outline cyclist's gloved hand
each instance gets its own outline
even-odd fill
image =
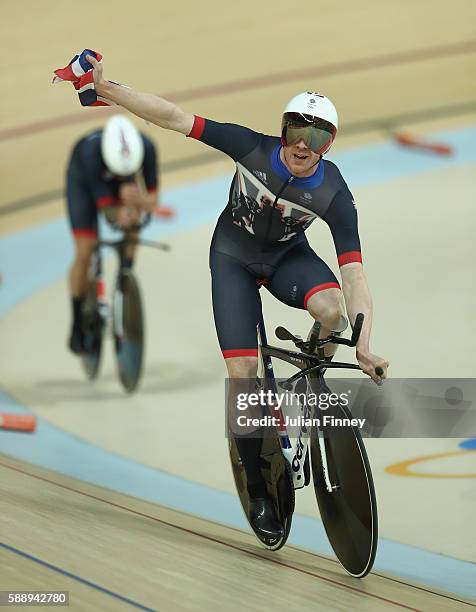
[[[387,370],[389,366],[389,362],[382,358],[372,354],[373,353],[357,350],[356,354],[359,365],[363,372],[372,378],[378,385],[382,384],[383,379],[387,377]],[[376,368],[380,368],[383,372],[380,376],[376,374]]]
[[[116,223],[121,228],[129,228],[133,226],[137,226],[140,222],[141,212],[137,207],[124,205],[119,207],[117,214],[117,218]]]
[[[120,185],[119,190],[119,198],[122,203],[127,206],[138,206],[140,203],[140,192],[138,187],[135,182],[128,182]]]

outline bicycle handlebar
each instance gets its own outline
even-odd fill
[[[170,245],[160,242],[146,240],[140,239],[135,239],[122,237],[122,238],[115,240],[98,240],[97,242],[98,246],[108,246],[113,247],[117,249],[128,244],[136,244],[150,247],[155,248],[159,250],[167,251],[171,250]]]
[[[312,328],[311,333],[311,335],[309,343],[309,349],[308,349],[310,353],[314,353],[319,343],[319,336],[321,327],[321,323],[319,321],[315,321]]]
[[[116,222],[109,219],[105,216],[106,221],[111,228],[117,231],[127,232],[132,231],[137,232],[141,230],[145,227],[150,223],[152,217],[152,213],[148,212],[144,212],[142,220],[138,223],[127,227],[123,227]]]
[[[340,344],[352,347],[356,346],[357,343],[360,336],[364,320],[364,316],[363,313],[358,313],[354,323],[352,335],[350,339],[342,338],[332,332],[328,337],[319,340],[319,335],[321,327],[321,323],[319,321],[315,321],[311,331],[310,338],[308,343],[302,343],[298,348],[305,349],[304,352],[314,353],[316,348],[321,347],[328,343],[336,344]],[[296,346],[299,345],[295,342]],[[288,333],[287,330],[283,330]]]
[[[362,329],[364,321],[364,313],[358,313],[355,320],[351,338],[347,339],[342,338],[332,332],[328,337],[320,339],[319,336],[321,328],[321,323],[315,320],[310,334],[310,338],[307,342],[296,336],[283,327],[276,328],[275,333],[279,340],[291,340],[304,354],[311,355],[316,358],[315,352],[316,348],[320,348],[329,343],[346,345],[350,347],[355,347],[359,339]],[[283,384],[284,388],[288,388],[291,383],[295,382],[300,378],[314,371],[324,368],[340,368],[347,367],[353,369],[360,369],[359,365],[327,362],[323,362],[316,365],[311,366],[294,375]],[[383,367],[377,366],[375,372],[377,376],[381,376],[385,373]]]
[[[294,342],[301,340],[283,327],[282,326],[278,326],[275,331],[275,333],[278,339],[285,341],[286,340],[291,340]]]
[[[142,246],[146,246],[160,250],[166,251],[170,251],[172,247],[168,244],[160,242],[140,239],[136,242]]]
[[[360,336],[364,320],[364,316],[363,313],[358,313],[355,320],[352,334],[350,342],[352,343],[348,346],[355,346]]]

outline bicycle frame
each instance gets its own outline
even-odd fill
[[[98,240],[93,255],[97,257],[98,265],[95,270],[100,274],[102,270],[101,257],[101,247],[112,247],[116,252],[119,259],[119,270],[123,269],[126,261],[126,246],[133,244],[140,246],[146,246],[165,251],[170,250],[170,246],[164,243],[136,238],[123,237],[117,240]]]
[[[113,295],[113,302],[111,305],[106,295],[103,277],[103,266],[101,248],[103,246],[112,246],[116,251],[119,258],[119,270],[123,267],[125,258],[125,247],[127,243],[125,239],[115,241],[98,241],[92,255],[90,266],[90,280],[95,282],[96,289],[96,293],[98,300],[98,312],[105,326],[109,327],[111,321],[114,329],[117,334],[122,326],[122,296],[119,291],[115,291]]]
[[[307,376],[315,378],[324,383],[323,373],[327,368],[342,369],[360,369],[359,365],[337,362],[330,362],[325,360],[323,353],[319,356],[314,354],[298,352],[268,345],[263,315],[262,314],[258,326],[261,357],[263,362],[265,383],[274,396],[278,393],[277,385],[272,362],[272,356],[280,359],[300,368],[300,372],[290,377],[282,386],[286,390],[291,390],[293,382]],[[309,433],[305,423],[311,412],[307,404],[301,408],[302,417],[295,446],[290,440],[281,408],[272,405],[268,408],[276,413],[278,422],[277,429],[283,455],[288,462],[291,468],[294,489],[299,489],[305,487],[305,480],[304,467],[309,444]],[[327,468],[327,458],[323,434],[318,427],[319,445],[327,491],[332,492],[339,486],[330,481],[329,472]],[[327,339],[315,341],[320,349],[324,344],[332,342],[354,346],[362,325],[363,318],[356,323],[352,339],[350,341],[344,340],[332,335]],[[308,343],[302,342],[302,347],[308,347]]]
[[[132,244],[151,247],[160,250],[166,251],[170,250],[170,246],[164,243],[123,236],[120,240],[98,240],[94,253],[96,257],[95,266],[96,277],[102,273],[101,252],[101,247],[112,247],[118,255],[119,261],[118,273],[124,269],[126,258],[126,250],[128,245]],[[123,294],[120,286],[118,285],[113,295],[113,303],[112,307],[113,319],[112,323],[115,333],[119,336],[123,336]],[[109,313],[109,306],[107,306],[106,312],[102,313],[103,319],[107,321]],[[141,229],[138,225],[135,230]]]

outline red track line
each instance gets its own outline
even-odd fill
[[[330,63],[311,67],[287,71],[224,83],[160,94],[165,98],[179,102],[207,98],[240,91],[258,89],[318,76],[331,76],[401,64],[405,64],[476,51],[476,40],[469,40],[463,42],[370,57]],[[0,141],[16,138],[98,119],[97,110],[83,109],[83,111],[5,129],[0,131]],[[113,107],[100,110],[107,115],[119,111]]]
[[[423,612],[422,610],[410,607],[401,603],[363,590],[346,584],[333,579],[322,576],[314,572],[297,567],[279,560],[266,557],[216,538],[202,534],[193,530],[177,525],[156,517],[110,501],[106,499],[87,493],[78,489],[61,484],[49,479],[9,465],[0,461],[0,466],[4,467],[61,488],[101,502],[111,506],[154,521],[175,529],[227,547],[249,555],[298,572],[357,593],[361,595],[389,603],[401,608],[409,610],[413,612]]]
[[[310,77],[325,76],[332,76],[340,74],[347,74],[361,70],[378,68],[386,66],[402,64],[476,51],[476,40],[470,40],[465,42],[438,46],[352,60],[343,61],[305,68],[280,72],[222,84],[213,85],[181,91],[169,94],[174,101],[182,101],[207,97],[249,89],[257,89],[295,81]]]
[[[46,131],[57,129],[67,126],[99,120],[101,115],[108,116],[113,112],[118,112],[122,109],[118,107],[105,107],[101,108],[96,108],[93,110],[85,108],[70,114],[59,116],[53,119],[49,119],[26,124],[11,128],[0,130],[0,142],[6,140],[28,136]]]

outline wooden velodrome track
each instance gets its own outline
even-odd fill
[[[111,110],[81,109],[70,85],[49,86],[53,69],[65,65],[73,54],[87,45],[105,54],[106,76],[143,90],[159,93],[179,102],[187,110],[220,120],[238,122],[267,133],[276,133],[283,104],[295,92],[311,88],[326,92],[337,104],[343,126],[336,143],[336,150],[384,140],[393,129],[423,133],[476,123],[476,90],[472,76],[476,67],[475,4],[465,0],[455,0],[450,6],[428,1],[391,3],[367,0],[360,3],[318,3],[298,9],[290,3],[246,0],[226,7],[216,0],[178,5],[139,0],[131,8],[111,2],[71,4],[32,1],[3,8],[0,30],[6,51],[0,58],[2,78],[0,232],[4,235],[64,214],[63,173],[72,143],[86,131],[102,124]],[[140,606],[157,610],[267,610],[310,606],[317,610],[469,610],[471,605],[458,597],[376,573],[360,583],[345,576],[336,562],[290,546],[275,554],[261,550],[249,534],[96,486],[0,455],[0,569],[0,589],[69,589],[72,610],[117,610]],[[164,188],[231,171],[231,163],[195,142],[139,124],[158,144],[161,156],[162,184]],[[2,355],[2,385],[34,408],[36,388],[19,383],[22,376],[33,379],[42,347],[39,343],[19,365]],[[14,327],[1,329],[9,355],[18,355],[14,334],[32,325],[26,316],[23,324],[13,317]],[[450,354],[460,358],[458,375],[474,376],[474,367],[467,364],[469,342],[461,351],[456,343]],[[57,301],[55,292],[47,298],[52,309],[65,310],[64,285]],[[50,332],[62,347],[47,349],[53,354],[63,351],[64,329]],[[210,317],[204,297],[198,297],[197,317]],[[219,359],[211,360],[215,378],[223,377]],[[68,417],[58,411],[57,419],[68,430]],[[465,325],[474,326],[469,313],[464,313]],[[69,382],[68,364],[60,375]]]
[[[289,547],[284,552],[272,553],[258,549],[252,536],[102,489],[1,457],[3,495],[0,504],[1,517],[10,518],[7,542],[29,542],[29,557],[18,554],[14,547],[3,546],[0,550],[2,562],[2,587],[11,590],[44,590],[45,585],[50,589],[70,591],[74,609],[122,609],[121,598],[129,600],[123,608],[140,606],[160,610],[273,610],[284,605],[292,610],[310,606],[319,610],[360,610],[371,611],[399,609],[441,611],[470,609],[471,605],[450,596],[401,582],[389,576],[371,575],[363,582],[342,575],[333,561]]]

